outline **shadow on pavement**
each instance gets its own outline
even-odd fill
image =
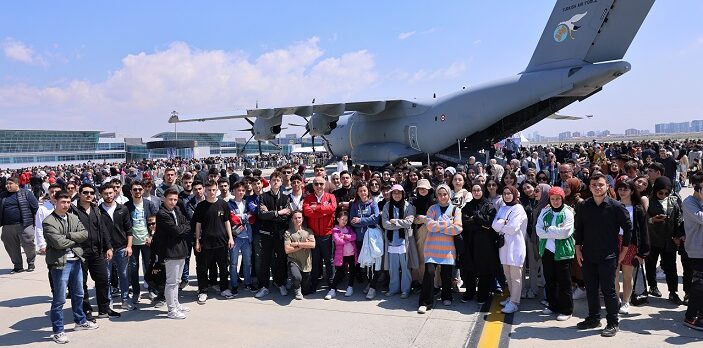
[[[5,300],[0,302],[0,307],[8,307],[13,308],[25,306],[29,306],[39,304],[44,304],[42,303],[49,304],[51,301],[51,297],[47,296],[32,296],[28,297],[18,298]]]

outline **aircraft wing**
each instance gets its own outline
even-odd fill
[[[340,116],[347,112],[358,112],[365,115],[375,115],[393,107],[406,103],[415,105],[415,102],[400,100],[381,100],[379,101],[372,101],[341,103],[317,104],[298,106],[291,106],[272,108],[253,109],[247,110],[245,114],[199,118],[181,119],[176,115],[170,117],[169,123],[200,122],[216,120],[234,119],[241,118],[255,118],[259,117],[269,119],[277,116],[288,115],[309,116],[315,113],[336,117]]]
[[[579,120],[583,119],[583,117],[567,115],[562,115],[554,113],[554,114],[551,115],[547,117],[548,119],[565,120]]]

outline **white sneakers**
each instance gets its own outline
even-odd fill
[[[66,332],[61,332],[57,334],[53,334],[50,336],[54,341],[55,342],[59,344],[65,344],[69,342],[68,336],[64,333]]]
[[[288,292],[286,286],[280,286],[279,289],[281,296],[287,296],[288,294]]]
[[[232,293],[230,289],[227,289],[221,292],[221,296],[225,297],[226,299],[230,299],[234,297],[234,294]]]
[[[100,328],[98,324],[91,321],[85,321],[84,323],[75,325],[75,331],[84,330],[92,330]]]
[[[179,304],[178,311],[185,313],[186,312],[190,312],[190,308]]]
[[[425,314],[427,310],[427,307],[425,306],[420,306],[417,311],[420,314]]]
[[[367,291],[366,299],[368,299],[370,300],[375,298],[376,294],[376,290],[373,288],[369,288],[368,293]]]
[[[559,314],[556,318],[557,321],[564,321],[568,320],[573,316],[564,314]]]
[[[186,315],[182,312],[179,310],[173,310],[175,311],[170,311],[168,314],[168,318],[173,319],[185,319],[186,317]]]
[[[346,297],[351,297],[353,294],[353,287],[349,286],[348,286],[344,295]]]
[[[503,313],[507,314],[514,313],[518,311],[518,307],[517,304],[516,304],[511,301],[509,301],[502,310]]]
[[[572,298],[573,300],[577,300],[586,298],[586,292],[585,290],[580,288],[581,287],[575,287],[577,288],[573,291]]]
[[[197,303],[201,305],[204,305],[206,303],[207,299],[208,298],[207,293],[200,293],[198,296]]]
[[[266,287],[262,287],[255,295],[255,298],[262,298],[268,295],[270,292]]]
[[[336,290],[334,289],[330,289],[326,296],[323,298],[326,300],[331,300],[331,299],[336,297]]]
[[[630,304],[628,303],[624,303],[620,306],[619,313],[620,314],[626,315],[630,313]]]
[[[295,289],[295,299],[298,300],[302,300],[304,299],[301,288],[297,288],[299,289]]]

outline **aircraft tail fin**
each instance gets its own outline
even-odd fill
[[[592,63],[622,59],[651,8],[655,0],[558,0],[525,72],[580,65],[587,63]]]

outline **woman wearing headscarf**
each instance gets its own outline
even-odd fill
[[[410,203],[405,200],[405,192],[401,185],[397,184],[392,186],[391,191],[391,199],[388,204],[384,205],[382,212],[382,225],[386,233],[386,238],[388,242],[384,257],[384,269],[388,269],[390,274],[390,280],[389,289],[385,296],[391,296],[401,292],[401,298],[405,299],[409,296],[411,288],[411,277],[410,270],[418,268],[418,261],[417,250],[413,234],[412,224],[414,220],[415,209]]]
[[[574,228],[574,214],[572,209],[563,203],[564,199],[564,191],[559,187],[553,187],[548,191],[549,204],[541,210],[536,222],[536,233],[539,237],[539,253],[542,257],[544,273],[546,282],[545,287],[548,305],[542,312],[548,315],[557,313],[557,321],[564,321],[570,319],[573,312],[573,305],[571,281],[571,266],[575,251],[575,242],[573,238]]]
[[[528,219],[524,209],[519,202],[518,192],[515,186],[504,186],[502,193],[503,202],[506,204],[499,209],[493,222],[492,227],[499,236],[503,236],[505,241],[503,246],[499,250],[499,255],[509,289],[510,293],[510,298],[500,303],[504,306],[502,312],[507,314],[517,312],[519,306],[522,287],[522,268],[526,257],[525,234],[527,227]]]
[[[428,232],[424,246],[425,268],[422,289],[419,300],[418,313],[423,314],[434,306],[433,283],[437,267],[441,267],[441,277],[442,283],[441,298],[445,307],[452,304],[452,271],[456,259],[454,243],[454,236],[459,235],[462,231],[461,211],[450,204],[450,188],[444,184],[439,184],[435,192],[438,203],[430,207],[425,218],[420,220],[427,226]]]
[[[656,263],[661,255],[661,266],[665,274],[669,293],[669,300],[678,305],[683,304],[677,293],[678,287],[678,276],[676,264],[676,252],[677,248],[676,239],[680,238],[679,229],[682,222],[682,212],[678,197],[672,190],[671,180],[665,176],[661,176],[654,181],[652,193],[649,199],[649,205],[647,213],[648,219],[648,228],[650,239],[650,253],[645,262],[646,267],[647,281],[650,285],[649,294],[661,298],[661,292],[657,289],[656,274]]]
[[[431,185],[428,179],[419,179],[414,193],[409,201],[415,208],[416,214],[413,226],[419,261],[418,268],[413,270],[413,281],[420,283],[424,276],[424,247],[427,234],[427,227],[422,221],[426,215],[430,207],[436,203],[435,195],[433,193]]]
[[[496,211],[492,207],[486,197],[485,188],[476,182],[471,188],[472,200],[467,203],[462,210],[462,223],[463,229],[462,234],[465,245],[464,252],[461,256],[461,275],[465,289],[461,299],[462,302],[471,301],[475,295],[479,304],[483,304],[488,300],[497,275],[501,272],[501,266],[495,241],[496,235],[491,227]],[[478,277],[478,284],[475,282]]]
[[[534,298],[539,291],[541,277],[540,276],[541,263],[538,251],[538,239],[535,232],[536,219],[540,212],[537,208],[542,198],[541,188],[533,181],[529,180],[524,180],[520,186],[522,192],[520,197],[520,201],[524,208],[528,219],[528,225],[525,237],[526,247],[527,252],[525,265],[526,271],[523,275],[523,291],[521,297],[530,299]],[[547,202],[548,196],[545,200]]]

